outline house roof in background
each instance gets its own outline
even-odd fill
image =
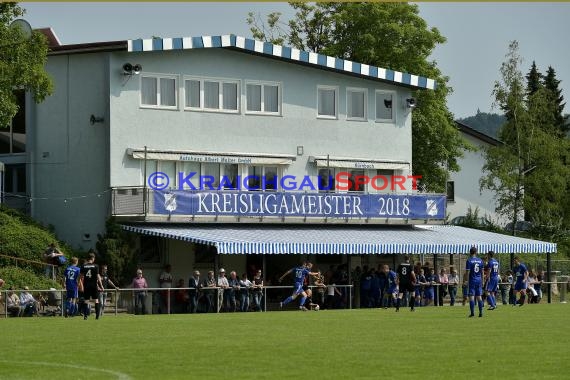
[[[463,132],[480,140],[489,144],[496,146],[497,146],[503,143],[502,142],[471,127],[463,123],[456,121],[455,122],[461,132]]]
[[[178,50],[212,48],[228,48],[243,52],[310,66],[320,69],[328,70],[403,86],[411,87],[415,89],[436,89],[436,83],[433,79],[369,65],[311,52],[304,51],[290,47],[283,46],[233,35],[224,35],[220,36],[206,36],[175,38],[157,38],[128,40],[128,52],[148,52]]]

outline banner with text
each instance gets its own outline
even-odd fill
[[[376,218],[423,219],[436,219],[440,220],[445,218],[446,195],[436,194],[364,194],[342,193],[270,192],[244,191],[160,191],[154,190],[154,214],[161,214],[200,216],[278,217],[342,218]]]

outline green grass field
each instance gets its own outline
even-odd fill
[[[467,318],[468,307],[420,308],[414,314],[403,308],[398,314],[392,309],[340,310],[334,311],[246,313],[224,314],[121,316],[106,315],[101,320],[76,318],[66,319],[59,317],[13,318],[1,320],[0,347],[0,379],[297,379],[369,379],[392,378],[437,379],[530,379],[561,379],[569,377],[568,345],[570,341],[570,306],[565,304],[540,304],[521,307],[501,306],[496,311],[486,312],[483,318]]]

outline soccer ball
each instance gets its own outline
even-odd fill
[[[315,305],[317,306],[314,306],[314,311],[319,311],[320,310],[320,306],[319,305]]]

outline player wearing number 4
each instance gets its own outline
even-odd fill
[[[82,266],[80,272],[80,290],[83,289],[84,301],[83,311],[84,319],[86,320],[90,313],[90,300],[94,298],[95,302],[96,319],[99,319],[100,312],[99,293],[103,288],[98,265],[94,263],[95,259],[95,253],[90,250],[87,260]]]
[[[69,316],[74,316],[77,310],[78,290],[78,283],[80,275],[80,269],[78,266],[77,268],[78,258],[74,256],[71,260],[71,265],[67,267],[65,271],[66,287],[66,294],[65,315],[66,319]]]
[[[470,257],[466,263],[466,269],[464,277],[464,283],[468,280],[468,291],[470,311],[469,317],[474,317],[475,299],[477,299],[479,311],[479,317],[483,317],[483,305],[484,307],[482,296],[482,273],[484,266],[483,260],[477,257],[477,247],[471,247],[470,252]]]

